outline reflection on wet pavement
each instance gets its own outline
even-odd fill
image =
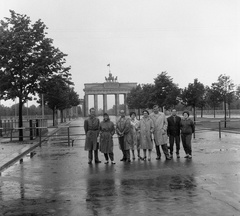
[[[129,164],[120,162],[121,154],[115,142],[115,153],[116,165],[94,164],[90,166],[87,163],[87,154],[82,148],[84,143],[80,142],[73,147],[69,147],[64,144],[48,143],[36,151],[36,155],[31,159],[25,160],[23,164],[17,164],[5,171],[0,179],[0,216],[17,215],[51,215],[84,216],[97,215],[101,216],[112,215],[178,215],[240,215],[239,203],[240,199],[240,193],[239,151],[232,150],[221,153],[215,153],[214,149],[223,148],[219,146],[208,146],[204,139],[195,140],[193,160],[187,160],[182,157],[171,161],[141,161],[137,160]],[[235,144],[227,147],[231,149],[238,148]]]

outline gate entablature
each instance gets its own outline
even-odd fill
[[[120,83],[117,81],[117,77],[113,77],[110,71],[109,74],[109,78],[105,77],[106,82],[102,83],[85,83],[84,86],[84,90],[85,94],[84,99],[84,113],[86,117],[88,114],[89,107],[88,106],[88,96],[90,95],[94,95],[94,106],[97,111],[98,109],[98,95],[103,95],[103,112],[107,112],[107,95],[115,95],[115,115],[119,114],[118,113],[119,101],[119,94],[123,94],[124,96],[125,111],[127,111],[126,99],[127,95],[131,90],[133,88],[137,86],[137,83],[133,82],[129,83]]]

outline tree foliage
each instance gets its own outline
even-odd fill
[[[180,89],[179,89],[177,84],[173,83],[172,78],[169,76],[168,76],[167,72],[163,72],[157,76],[154,80],[154,85],[155,83],[154,89],[154,93],[151,99],[153,103],[153,104],[157,104],[161,107],[166,107],[167,109],[175,106],[179,102],[175,99],[179,96],[180,92]]]
[[[50,79],[46,80],[42,80],[41,84],[42,88],[42,90],[41,90],[44,95],[44,103],[46,103],[49,108],[53,110],[53,123],[54,121],[54,115],[56,110],[60,110],[62,115],[63,110],[75,106],[79,105],[80,103],[79,95],[75,92],[73,87],[69,87],[72,83],[72,82],[65,78],[64,78],[60,75],[55,75]]]
[[[194,111],[194,121],[195,119],[195,111],[196,107],[201,107],[201,104],[204,99],[205,92],[205,88],[203,84],[202,83],[197,80],[199,79],[194,79],[194,82],[188,84],[188,87],[183,90],[182,95],[183,103],[187,105],[185,106],[189,106],[193,107]]]
[[[217,82],[213,83],[212,86],[212,87],[214,90],[219,92],[219,100],[222,102],[224,102],[224,100],[229,100],[227,101],[231,103],[232,99],[233,101],[234,86],[235,86],[231,79],[230,80],[230,76],[225,75],[221,74],[218,78]]]
[[[131,91],[128,95],[127,101],[129,108],[133,109],[152,108],[154,104],[158,104],[160,107],[171,108],[178,104],[178,102],[176,99],[179,95],[180,94],[180,90],[177,85],[178,84],[173,83],[172,79],[171,77],[167,75],[167,72],[163,72],[157,76],[154,80],[154,84],[147,84],[139,85]]]
[[[46,25],[40,20],[39,20],[32,24],[30,18],[26,15],[17,14],[17,12],[10,10],[11,18],[6,18],[0,22],[0,68],[0,88],[1,98],[6,99],[4,100],[19,98],[19,127],[22,128],[22,108],[24,103],[28,100],[32,100],[32,95],[41,92],[41,85],[40,87],[41,80],[48,79],[54,75],[59,74],[65,77],[70,77],[70,72],[69,74],[70,67],[64,67],[66,54],[62,53],[59,49],[53,46],[53,40],[46,37]],[[19,135],[21,141],[22,130],[19,130]]]

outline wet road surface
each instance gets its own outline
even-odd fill
[[[159,161],[155,160],[156,155],[154,150],[151,162],[135,160],[130,163],[119,162],[122,156],[118,146],[117,138],[113,140],[116,165],[104,164],[104,156],[100,153],[101,164],[87,165],[87,153],[84,149],[84,140],[76,140],[73,147],[69,147],[66,143],[61,142],[54,138],[40,148],[36,148],[36,154],[33,158],[27,157],[22,164],[16,164],[1,174],[0,181],[0,215],[59,215],[84,215],[102,215],[176,215],[180,216],[187,215],[240,215],[240,136],[233,134],[224,134],[222,139],[218,140],[218,134],[214,132],[206,132],[197,135],[193,143],[193,160],[184,159],[184,152],[181,148],[181,158],[177,159],[174,154],[173,160],[167,161],[163,158]],[[83,128],[74,127],[69,131],[73,134],[83,133]],[[73,121],[71,125],[83,125],[83,120]],[[66,130],[62,129],[59,134],[66,134]]]

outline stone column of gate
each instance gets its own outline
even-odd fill
[[[96,94],[94,94],[94,107],[96,114],[97,116],[98,114],[98,95]]]
[[[107,111],[107,94],[103,94],[103,113],[106,113]]]
[[[127,93],[125,93],[124,96],[124,110],[126,115],[130,114],[129,113],[127,102]]]
[[[117,94],[119,93],[115,94],[115,115],[118,116],[119,112],[119,94]]]
[[[84,109],[85,117],[89,116],[88,115],[89,110],[88,103],[88,96],[86,93],[84,97],[84,102],[85,106]]]

